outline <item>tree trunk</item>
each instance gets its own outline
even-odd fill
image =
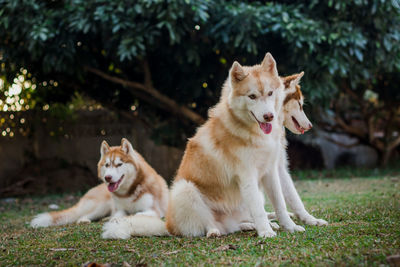
[[[393,149],[387,148],[385,148],[384,151],[380,151],[381,155],[380,156],[380,166],[382,167],[386,167],[389,162],[391,154],[392,154]]]

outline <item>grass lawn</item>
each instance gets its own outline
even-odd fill
[[[350,266],[361,265],[390,265],[385,257],[400,253],[400,176],[391,177],[314,180],[299,181],[296,185],[308,210],[317,217],[328,220],[330,224],[326,227],[306,226],[306,232],[293,234],[281,232],[273,239],[259,239],[254,232],[239,233],[215,239],[166,237],[160,238],[132,238],[126,241],[114,240],[102,240],[100,237],[102,222],[83,225],[74,225],[36,229],[31,229],[28,224],[32,217],[39,212],[48,211],[48,205],[54,203],[64,209],[77,201],[78,195],[49,196],[40,198],[25,198],[7,202],[0,199],[0,266],[15,265],[81,265],[87,262],[108,263],[121,265],[125,262],[131,265],[241,265],[346,265]]]

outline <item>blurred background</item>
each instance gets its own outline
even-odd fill
[[[258,64],[267,52],[271,52],[278,63],[279,74],[283,76],[305,71],[301,84],[306,99],[305,110],[314,126],[313,130],[301,136],[288,134],[290,160],[295,179],[328,177],[338,172],[350,176],[358,174],[366,176],[388,172],[399,172],[400,132],[400,0],[223,1],[211,0],[139,0],[135,1],[77,0],[0,0],[0,197],[84,190],[98,183],[96,165],[98,160],[101,140],[106,140],[112,145],[119,145],[122,137],[128,138],[134,146],[165,179],[171,180],[180,161],[186,141],[207,118],[207,110],[218,101],[221,87],[234,60],[246,65]]]

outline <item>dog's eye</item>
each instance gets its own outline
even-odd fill
[[[252,94],[248,96],[249,98],[253,100],[257,98],[258,97],[254,94]]]
[[[273,91],[269,91],[268,94],[268,96],[271,96],[273,93]]]
[[[120,163],[115,166],[118,167],[122,166],[122,163]]]
[[[105,166],[107,168],[111,165],[108,163],[106,163]]]

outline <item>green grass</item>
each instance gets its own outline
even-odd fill
[[[299,181],[296,185],[308,210],[316,216],[327,220],[331,223],[327,227],[306,226],[306,232],[294,234],[279,232],[277,237],[270,239],[259,239],[254,232],[239,233],[215,239],[166,237],[160,238],[132,238],[126,241],[116,240],[104,240],[100,239],[102,221],[86,225],[73,225],[40,229],[30,229],[28,223],[36,213],[48,210],[47,206],[53,202],[64,208],[77,202],[78,196],[71,197],[67,195],[20,199],[12,203],[1,202],[0,211],[0,266],[15,265],[40,265],[44,266],[59,265],[81,265],[86,262],[109,263],[120,265],[124,262],[134,265],[140,264],[157,265],[258,265],[337,265],[388,265],[387,256],[400,253],[400,177],[381,178],[309,180]],[[53,251],[60,248],[71,249],[66,251]]]
[[[295,170],[290,172],[294,180],[303,180],[331,178],[380,178],[388,176],[391,177],[396,176],[400,176],[400,165],[393,164],[385,168],[377,168],[365,167],[363,168],[359,167],[357,168],[349,166],[331,169],[325,169],[317,170],[313,169],[309,170]]]

